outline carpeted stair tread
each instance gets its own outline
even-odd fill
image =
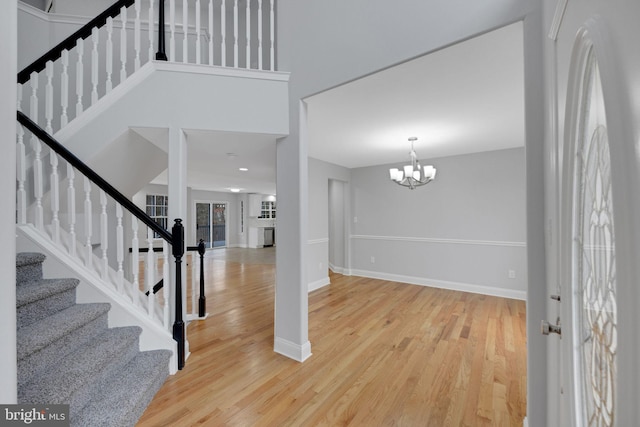
[[[138,340],[142,330],[138,327],[122,327],[109,329],[72,353],[62,362],[55,365],[25,386],[20,388],[18,398],[21,403],[29,403],[70,404],[71,412],[78,411],[91,399],[93,394],[99,391],[100,385],[119,372],[138,354]]]
[[[140,353],[109,382],[103,386],[88,405],[76,416],[71,415],[71,426],[114,427],[134,426],[146,408],[153,397],[162,385],[169,373],[168,363],[172,353],[167,350],[154,350]]]
[[[79,282],[77,279],[39,279],[41,280],[29,282],[17,287],[16,292],[17,320],[18,329],[43,319],[52,314],[70,307],[75,304],[76,295],[75,290]]]
[[[31,354],[43,349],[49,345],[101,316],[106,315],[110,308],[110,304],[106,303],[93,303],[89,304],[78,304],[56,313],[42,320],[18,329],[17,334],[18,336],[17,345],[18,361]]]
[[[33,253],[25,252],[16,254],[16,282],[18,286],[24,283],[41,279],[42,277],[42,264],[46,257],[40,253]]]

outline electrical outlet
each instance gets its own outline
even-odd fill
[[[318,267],[319,271],[322,271],[323,265],[323,264],[324,263],[320,262]]]
[[[508,270],[508,278],[510,279],[514,279],[516,278],[516,274],[515,270]]]
[[[372,264],[375,263],[375,257],[373,256],[371,256],[370,261]]]
[[[354,216],[353,222],[356,223],[358,223],[358,217],[356,216]]]

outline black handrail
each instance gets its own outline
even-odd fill
[[[134,4],[135,0],[119,0],[104,11],[46,53],[24,69],[18,73],[18,83],[23,84],[27,82],[30,78],[31,73],[44,70],[48,61],[54,61],[61,57],[63,50],[71,50],[77,44],[77,40],[88,38],[91,34],[94,27],[99,28],[106,24],[108,18],[118,16],[122,7],[128,7]]]
[[[162,227],[151,218],[141,209],[125,196],[116,189],[55,139],[23,113],[18,111],[16,120],[59,155],[103,190],[124,208],[129,211],[137,218],[161,237],[169,243],[173,242],[171,233]]]

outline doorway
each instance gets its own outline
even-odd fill
[[[226,220],[227,202],[196,202],[196,241],[204,240],[206,248],[222,248],[227,246],[227,224]]]

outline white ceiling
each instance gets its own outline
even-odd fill
[[[516,23],[304,99],[308,104],[308,156],[350,168],[407,161],[409,148],[408,137],[419,137],[414,148],[422,159],[524,146],[524,78],[522,24]],[[186,130],[188,144],[189,186],[195,189],[229,192],[229,188],[240,188],[243,193],[275,194],[275,139],[274,135],[242,134]],[[144,136],[158,140],[152,130],[136,129]],[[166,183],[166,172],[155,179],[155,183]],[[247,167],[249,172],[239,172],[238,167]]]
[[[524,146],[524,74],[522,24],[516,23],[390,68],[308,98],[308,114],[309,156],[349,168],[361,167],[408,160],[409,145],[408,138],[414,136],[418,138],[414,147],[422,159]]]

